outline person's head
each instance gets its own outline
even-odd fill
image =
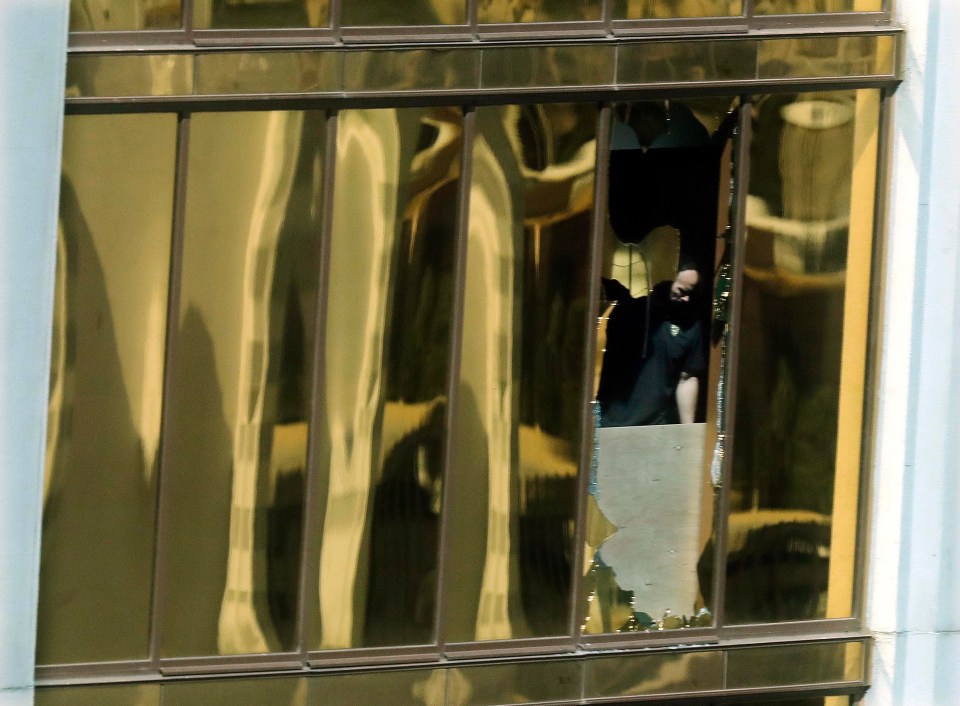
[[[690,263],[683,263],[680,266],[670,288],[670,298],[671,302],[680,303],[689,303],[695,294],[700,280],[699,272],[694,264]]]

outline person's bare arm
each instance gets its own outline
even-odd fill
[[[699,381],[697,377],[688,375],[687,373],[681,373],[680,378],[675,391],[680,423],[693,423],[698,398],[699,386]]]

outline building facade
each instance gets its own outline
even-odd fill
[[[956,698],[953,516],[956,507],[953,344],[956,292],[956,141],[949,129],[956,10],[948,5],[596,2],[250,2],[14,3],[4,11],[4,94],[24,98],[4,106],[3,379],[2,698],[13,703],[628,703],[952,703]],[[659,423],[615,421],[618,400],[647,405],[655,374]],[[678,269],[695,275],[686,308],[663,294]]]

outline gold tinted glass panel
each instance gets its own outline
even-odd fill
[[[181,27],[181,0],[143,0],[139,3],[128,0],[71,0],[69,26],[70,31],[103,31],[175,29]]]
[[[470,703],[479,706],[495,706],[501,704],[547,703],[577,703],[581,697],[583,662],[570,660],[556,660],[551,662],[530,662],[448,669],[448,700],[454,700],[458,692],[463,692],[467,688],[470,694]]]
[[[600,286],[594,413],[596,454],[590,477],[587,517],[584,633],[588,634],[712,626],[712,532],[718,475],[715,450],[723,345],[711,302],[717,273],[730,256],[722,239],[728,220],[732,136],[737,117],[731,97],[682,102],[662,101],[615,105],[611,147],[609,195]]]
[[[458,108],[350,110],[339,113],[322,394],[322,423],[319,473],[323,487],[322,525],[319,576],[310,592],[313,647],[322,649],[429,643],[434,641],[436,572],[443,477],[457,198],[461,160],[462,116]]]
[[[119,56],[101,55],[71,56],[68,61],[65,93],[68,98],[81,97],[166,96],[177,95],[189,95],[193,90],[193,75],[194,57],[187,54],[151,54],[139,56]]]
[[[444,700],[448,687],[448,669],[418,669],[382,670],[361,673],[315,676],[309,679],[309,704],[322,704],[326,706],[355,706],[359,704],[389,704],[393,706],[421,706],[450,703]],[[450,691],[454,701],[464,699],[464,690],[460,684],[454,684]]]
[[[302,52],[230,52],[201,54],[196,57],[196,78],[195,85],[197,94],[233,94],[326,92],[340,90],[343,54],[335,52]]]
[[[767,79],[894,74],[894,36],[875,36],[828,36],[764,40],[760,41],[757,62],[757,78]]]
[[[159,684],[147,685],[87,686],[75,686],[37,689],[35,693],[35,706],[161,706],[161,688]]]
[[[466,20],[466,0],[368,0],[341,0],[341,25],[346,26],[394,26],[417,25],[451,25],[464,24]]]
[[[479,80],[480,52],[468,49],[425,49],[419,50],[349,52],[345,54],[344,87],[346,91],[391,91],[477,88]]]
[[[627,44],[618,47],[617,64],[617,82],[621,84],[670,83],[740,80],[754,79],[756,71],[758,44],[751,40],[730,41],[699,41],[647,42]]]
[[[194,706],[200,704],[207,706],[242,706],[260,704],[274,706],[307,706],[308,679],[292,677],[260,677],[244,679],[203,680],[168,683],[163,685],[162,706]]]
[[[600,20],[602,16],[601,0],[554,0],[550,2],[535,2],[511,0],[478,0],[478,22],[483,23],[514,23],[580,21]]]
[[[861,433],[870,285],[880,91],[866,89],[855,91],[759,97],[753,107],[750,184],[746,213],[747,233],[742,298],[739,369],[750,372],[740,377],[736,391],[737,411],[726,569],[726,614],[731,624],[851,616],[858,516]]]
[[[325,117],[315,112],[203,113],[192,117],[178,334],[171,373],[173,396],[166,421],[168,434],[166,554],[164,558],[161,653],[163,657],[285,651],[294,647],[306,457],[319,260],[320,199]]]
[[[724,655],[718,651],[705,651],[693,654],[654,654],[586,660],[585,670],[584,697],[589,698],[606,698],[721,690],[724,684]]]
[[[757,15],[786,14],[813,14],[847,12],[857,12],[880,11],[883,7],[882,0],[754,0],[753,13]]]
[[[482,88],[571,86],[605,84],[613,82],[614,47],[581,45],[565,47],[504,47],[483,49]]]
[[[38,664],[118,660],[147,657],[154,544],[154,526],[166,330],[166,315],[176,143],[176,118],[171,115],[123,115],[119,116],[70,116],[65,120],[47,438],[37,655]]]
[[[594,105],[560,104],[478,108],[478,136],[474,145],[465,290],[462,356],[456,417],[454,470],[457,491],[450,511],[452,553],[447,576],[447,640],[469,641],[567,634],[569,630],[571,562],[583,400],[585,344],[597,111]]]
[[[821,683],[856,682],[864,680],[864,645],[860,642],[788,645],[750,649],[734,649],[728,650],[726,688],[757,688],[792,685],[809,685]]]
[[[720,16],[733,16],[742,14],[742,0],[613,0],[613,19],[655,19],[688,18]]]
[[[275,28],[317,28],[329,26],[330,19],[329,12],[330,0],[194,0],[194,27],[200,29],[252,29]]]

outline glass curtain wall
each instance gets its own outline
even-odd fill
[[[881,92],[862,89],[826,92],[620,103],[542,103],[477,107],[467,120],[459,107],[196,113],[179,119],[173,114],[67,117],[51,374],[38,653],[40,665],[253,655],[305,658],[348,649],[403,648],[438,655],[448,644],[550,638],[573,647],[598,635],[854,617],[862,431]],[[744,232],[731,227],[736,190],[742,189]],[[732,183],[744,171],[735,154],[750,158],[750,183]],[[733,130],[749,121],[749,144],[737,143]],[[732,389],[723,388],[732,369],[741,373]]]

